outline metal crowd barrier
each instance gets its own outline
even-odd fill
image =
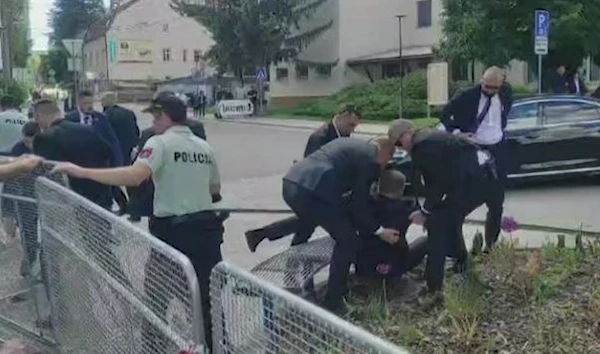
[[[45,178],[39,178],[36,183],[43,254],[42,258],[43,280],[46,286],[51,309],[51,321],[55,338],[61,353],[126,353],[155,354],[176,353],[189,346],[199,347],[203,344],[200,296],[196,274],[190,262],[184,255],[137,227],[105,210],[73,192]]]
[[[51,174],[54,163],[46,163],[34,171],[8,180],[1,184],[0,198],[1,210],[1,230],[3,237],[3,244],[0,250],[0,276],[2,280],[0,284],[0,340],[6,340],[12,338],[21,338],[35,345],[40,349],[51,350],[55,345],[52,334],[44,324],[44,320],[49,314],[48,302],[43,295],[43,287],[40,283],[40,268],[39,255],[40,251],[37,202],[35,198],[35,181],[37,177],[44,176],[62,185],[67,185],[67,177],[61,174]],[[0,157],[0,166],[9,163],[14,159],[7,157]]]
[[[272,284],[266,282],[243,270],[223,261],[215,267],[211,275],[211,307],[214,354],[256,354],[261,353],[276,354],[334,354],[408,354],[408,352],[385,341]]]

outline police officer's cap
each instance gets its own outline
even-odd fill
[[[154,113],[163,112],[170,117],[173,122],[180,123],[186,121],[187,117],[187,108],[184,102],[180,99],[174,95],[170,94],[159,94],[156,98],[152,100],[150,106],[142,111],[148,113]]]

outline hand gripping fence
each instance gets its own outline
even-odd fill
[[[296,296],[228,263],[222,262],[213,269],[211,276],[211,305],[214,354],[221,354],[335,354],[408,354],[408,352],[385,341]]]
[[[127,353],[154,354],[179,353],[182,348],[203,344],[199,288],[196,274],[189,260],[182,254],[151,235],[67,189],[43,177],[36,182],[36,187],[41,226],[44,274],[51,308],[53,329],[61,353]]]

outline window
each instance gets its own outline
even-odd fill
[[[431,27],[432,23],[432,0],[418,0],[417,3],[417,27],[420,28]]]
[[[286,68],[277,68],[276,71],[276,76],[277,80],[281,80],[289,78],[288,77],[288,69]]]
[[[507,128],[511,130],[534,127],[538,125],[539,109],[539,103],[529,103],[527,104],[517,105],[512,108],[509,114],[507,124]]]
[[[169,49],[163,49],[163,61],[166,62],[171,61],[171,50]]]
[[[587,103],[579,101],[557,101],[553,102],[549,102],[543,103],[543,117],[544,124],[549,124],[566,123],[588,121],[596,120],[600,119],[600,112],[597,106]]]
[[[182,58],[183,62],[187,62],[187,51],[185,48],[182,53]]]
[[[308,79],[309,75],[309,69],[308,65],[302,64],[297,64],[296,67],[296,78],[299,79],[305,80]]]
[[[332,66],[330,65],[320,65],[315,68],[315,71],[320,77],[325,78],[330,77],[332,72]]]
[[[199,63],[201,60],[201,51],[199,50],[194,50],[194,61],[195,63]]]

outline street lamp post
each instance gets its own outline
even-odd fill
[[[397,17],[399,24],[399,60],[399,73],[400,83],[399,106],[399,118],[403,118],[403,62],[402,58],[403,54],[402,28],[403,18],[407,15],[397,15]]]

